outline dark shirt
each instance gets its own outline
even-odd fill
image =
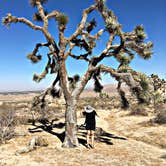
[[[85,119],[86,129],[89,130],[95,130],[96,126],[96,121],[95,116],[97,115],[96,111],[93,111],[89,113],[85,112],[83,112],[84,117],[85,115]]]

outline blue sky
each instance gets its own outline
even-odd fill
[[[32,51],[36,43],[41,42],[45,42],[45,38],[40,32],[34,31],[28,27],[21,24],[12,24],[9,30],[0,23],[0,47],[1,51],[0,56],[0,91],[34,90],[39,89],[43,89],[49,86],[55,76],[48,75],[41,83],[35,83],[32,79],[34,73],[41,73],[43,66],[46,62],[46,57],[38,64],[33,64],[28,60],[26,59],[26,55]],[[159,74],[159,77],[166,78],[166,60],[165,55],[166,33],[166,0],[153,0],[149,1],[141,0],[107,0],[107,6],[114,11],[123,27],[123,31],[130,32],[136,25],[143,24],[148,35],[147,41],[152,41],[154,44],[153,52],[154,52],[152,59],[146,61],[137,56],[131,65],[135,70],[143,72],[149,75],[153,73]],[[69,16],[69,21],[66,32],[65,31],[66,36],[70,36],[75,30],[80,21],[83,9],[94,3],[95,0],[49,0],[45,6],[49,13],[51,10],[59,10]],[[18,17],[25,17],[32,20],[32,14],[37,10],[31,7],[28,0],[0,0],[0,18],[4,17],[9,12]],[[87,65],[83,62],[79,63],[69,59],[67,62],[67,67],[70,75],[72,75],[79,71],[79,73],[83,74]],[[105,34],[98,43],[94,54],[99,54],[101,50],[105,46],[105,42],[109,35]],[[99,22],[96,31],[103,27],[103,20],[97,12],[94,12],[89,16],[88,20],[95,18]],[[57,41],[57,26],[52,19],[49,30]],[[104,60],[104,63],[113,67],[117,66],[116,61],[112,58]],[[108,77],[104,77],[103,83],[111,83],[114,81]],[[40,49],[40,53],[45,57],[47,52],[47,49]],[[75,52],[81,53],[84,51],[76,49]]]

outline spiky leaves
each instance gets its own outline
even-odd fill
[[[153,53],[152,51],[151,51],[153,47],[153,43],[151,42],[147,42],[149,43],[145,44],[145,48],[143,54],[144,52],[144,54],[143,58],[146,59],[150,59]]]
[[[64,26],[68,23],[68,18],[64,13],[60,13],[62,14],[59,14],[56,18],[57,21],[59,26],[61,25],[65,25]]]
[[[146,32],[145,34],[143,25],[139,25],[135,27],[134,31],[137,37],[136,41],[139,42],[143,42],[143,41],[146,37]]]
[[[140,84],[143,90],[144,91],[148,91],[149,87],[149,83],[147,77],[143,74],[142,73],[139,77],[140,81]]]
[[[123,64],[125,65],[120,65],[118,68],[118,72],[123,73],[128,73],[132,71],[131,67],[129,65]]]
[[[113,11],[107,9],[105,5],[105,0],[96,0],[97,6],[98,9],[102,16],[103,16],[105,23],[106,28],[109,32],[110,33],[114,33],[114,34],[119,32],[119,29],[121,26],[118,21],[116,16],[114,15]]]
[[[43,79],[45,78],[48,72],[48,70],[46,68],[40,75],[35,73],[33,76],[33,81],[38,82],[38,83]]]
[[[101,92],[103,88],[103,87],[100,82],[98,78],[97,77],[93,77],[94,79],[94,91],[97,92]]]
[[[10,27],[10,25],[12,22],[17,23],[18,22],[17,18],[11,15],[11,13],[8,13],[7,16],[2,19],[2,23],[7,27]]]
[[[34,48],[33,52],[28,54],[27,57],[27,58],[31,60],[32,63],[36,63],[40,61],[42,57],[41,55],[37,55],[37,53],[40,47],[44,46],[47,47],[51,44],[49,43],[37,43],[35,48]]]
[[[75,89],[77,82],[79,82],[80,78],[81,77],[77,74],[72,77],[68,77],[69,83],[70,85],[70,89],[73,90]]]
[[[152,51],[153,45],[153,43],[151,42],[149,42],[145,44],[142,43],[140,46],[140,52],[138,52],[140,56],[144,59],[150,59],[153,53]],[[139,48],[139,45],[138,46]]]
[[[58,97],[59,98],[62,94],[62,90],[60,86],[60,76],[58,71],[56,78],[53,83],[51,87],[52,87],[50,93],[53,98]]]
[[[27,58],[31,60],[32,63],[36,63],[40,61],[42,57],[41,55],[35,55],[32,53],[31,53],[27,55]]]
[[[42,27],[34,24],[29,20],[23,17],[18,18],[18,17],[10,15],[12,14],[10,13],[9,12],[5,18],[3,18],[2,22],[5,26],[9,27],[11,23],[18,23],[18,22],[22,23],[35,30],[38,30],[42,31]]]
[[[130,41],[132,42],[127,42],[126,45],[126,47],[134,51],[141,57],[144,59],[148,59],[151,58],[152,54],[153,54],[152,50],[153,46],[153,43],[152,42],[144,43],[137,43],[134,41]]]
[[[101,79],[100,74],[100,69],[98,70],[93,74],[94,86],[94,91],[97,92],[101,92],[103,88],[103,87],[100,82],[99,80]]]
[[[153,44],[152,42],[149,42],[145,44],[143,44],[144,39],[147,37],[146,32],[145,34],[143,25],[139,25],[135,27],[134,31],[136,35],[136,37],[135,41],[138,46],[138,47],[142,48],[142,52],[141,49],[140,50],[139,48],[140,52],[138,52],[141,57],[145,59],[147,59],[151,58],[151,57],[153,53],[151,50],[152,50]]]
[[[61,90],[56,88],[53,88],[50,90],[50,94],[54,99],[55,97],[60,98],[61,96]]]
[[[111,16],[107,15],[110,16],[106,18],[105,21],[106,27],[108,31],[112,33],[112,32],[117,33],[118,31],[119,26],[120,28],[120,24],[118,22],[116,17],[115,16]]]
[[[151,98],[152,96],[151,91],[152,93],[151,88],[151,83],[149,79],[146,75],[141,73],[138,77],[139,77],[140,81],[139,82],[142,89],[142,96],[141,94],[142,100],[143,98],[145,102],[143,103],[150,103]]]
[[[47,3],[48,0],[30,0],[30,5],[34,7],[36,6],[36,3],[37,1],[41,3],[42,4]]]
[[[105,5],[106,0],[96,0],[99,12],[100,11],[101,11],[105,9],[104,3]]]
[[[126,56],[128,55],[122,52],[121,52],[114,57],[119,61],[121,65],[128,65],[130,63],[134,56],[133,55],[129,56]]]
[[[115,57],[120,64],[118,68],[118,72],[125,73],[133,71],[132,70],[129,65],[131,61],[134,57],[134,55],[133,54],[129,52],[129,54],[121,52],[120,53],[115,56]]]

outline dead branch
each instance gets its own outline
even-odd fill
[[[16,151],[15,154],[16,155],[18,155],[23,153],[27,153],[32,151],[36,149],[37,147],[48,146],[48,142],[45,138],[37,136],[34,136],[29,142],[27,146],[23,148]]]

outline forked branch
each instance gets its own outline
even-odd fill
[[[76,30],[71,37],[70,36],[68,40],[70,41],[74,39],[79,35],[80,35],[85,26],[88,15],[90,13],[94,10],[96,9],[96,5],[91,5],[91,6],[83,11],[83,14],[82,19],[79,25]]]

